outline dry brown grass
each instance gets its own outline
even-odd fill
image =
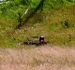
[[[4,48],[5,49],[1,48],[0,49],[0,70],[75,70],[75,48],[65,48],[55,47],[57,46],[53,47],[43,46],[45,47],[40,47],[28,49],[23,49],[25,48],[21,49],[18,49],[20,48],[16,49]]]

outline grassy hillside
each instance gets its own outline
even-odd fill
[[[30,18],[29,19],[26,23],[26,25],[25,25],[20,29],[15,29],[17,30],[13,29],[19,24],[17,19],[18,17],[18,13],[19,11],[22,15],[23,14],[25,10],[30,6],[28,5],[31,5],[32,9],[34,5],[35,6],[36,6],[36,2],[30,3],[32,4],[27,4],[29,3],[23,5],[23,4],[19,2],[20,0],[17,2],[12,1],[11,3],[6,3],[0,4],[0,47],[16,47],[17,43],[22,41],[26,41],[28,39],[26,38],[30,38],[34,36],[35,36],[39,37],[37,36],[43,35],[45,36],[47,41],[49,41],[49,44],[60,45],[75,45],[75,5],[74,0],[73,1],[71,0],[55,0],[57,1],[53,0],[55,1],[51,0],[47,1],[44,2],[43,11],[39,11],[39,10],[35,13],[37,14],[32,15],[34,16]],[[36,0],[32,0],[34,1]],[[11,5],[13,6],[10,6]]]

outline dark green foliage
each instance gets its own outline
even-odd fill
[[[73,2],[75,0],[66,0],[69,2]]]
[[[61,21],[61,25],[62,27],[68,29],[66,28],[70,28],[74,27],[74,24],[69,21],[70,20],[66,20],[62,22]]]
[[[20,26],[25,24],[29,19],[29,18],[33,17],[35,13],[39,10],[45,11],[43,10],[47,11],[52,9],[56,9],[60,8],[64,6],[69,2],[73,3],[73,0],[64,0],[66,1],[62,0],[7,0],[1,3],[3,4],[0,4],[0,15],[4,16],[5,17],[12,18],[16,19],[19,23],[19,27]],[[64,22],[64,27],[65,25],[68,29],[69,26],[67,22]],[[24,14],[26,10],[27,9],[28,9],[29,7],[29,9],[26,14]],[[22,21],[24,23],[20,24]],[[17,14],[19,13],[22,15]],[[22,16],[23,14],[23,18]]]
[[[71,27],[70,22],[66,20],[62,22],[61,23],[61,24],[63,28],[67,28]]]
[[[6,1],[2,2],[2,4],[0,4],[0,11],[2,11],[3,13],[0,13],[3,14],[4,13],[4,11],[6,12],[6,9],[8,11],[6,16],[9,16],[10,17],[9,14],[11,14],[12,13],[11,18],[13,16],[14,13],[16,15],[18,10],[19,11],[19,10],[23,10],[20,12],[23,13],[23,11],[25,11],[26,10],[26,8],[30,7],[31,8],[35,9],[36,11],[37,9],[41,8],[42,11],[44,9],[44,10],[50,10],[50,9],[58,8],[62,6],[65,4],[66,5],[67,2],[70,2],[73,3],[74,1],[73,0],[66,0],[64,1],[64,0],[6,0]],[[14,12],[12,13],[12,11]],[[5,9],[5,10],[2,10]],[[68,1],[66,2],[66,1]],[[66,2],[66,3],[65,2]],[[36,9],[35,8],[36,8]],[[15,16],[14,16],[15,17]],[[17,17],[17,16],[16,17]]]
[[[22,14],[18,13],[18,19],[17,19],[20,24],[21,24],[22,21],[21,16],[21,15]]]
[[[44,1],[46,0],[41,0],[38,4],[34,5],[37,7],[33,7],[29,8],[27,14],[25,14],[22,18],[24,17],[26,19],[22,21],[24,22],[20,23],[19,24],[17,27],[18,28],[22,27],[29,19],[30,18],[34,16],[32,15],[36,15],[35,14],[39,9],[43,10]]]
[[[63,24],[64,29],[65,28],[69,28],[70,26],[69,22],[68,21],[64,21]]]
[[[20,0],[21,4],[25,5],[26,3],[26,6],[29,2],[29,0],[21,0],[21,2]]]

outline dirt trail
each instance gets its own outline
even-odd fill
[[[26,49],[14,49],[4,48],[6,49],[0,48],[0,70],[75,70],[75,48],[66,48],[52,47],[36,47],[38,48]]]

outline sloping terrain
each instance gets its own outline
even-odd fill
[[[0,1],[0,70],[75,70],[75,34],[75,0],[10,0],[4,0],[2,3],[1,0]],[[29,40],[34,37],[38,37],[43,36],[41,35],[45,36],[45,40],[49,42],[47,43],[50,45],[38,46],[30,46],[22,45],[19,43],[25,42],[28,40]],[[15,29],[18,24],[21,29]],[[60,45],[58,46],[53,46],[55,45]],[[26,23],[25,20],[25,19],[27,19]],[[23,23],[23,25],[19,24],[22,23]],[[38,2],[41,1],[41,3]],[[29,8],[29,12],[28,10]],[[42,2],[43,1],[45,2]]]
[[[16,47],[16,45],[17,43],[27,41],[27,39],[29,39],[35,36],[38,37],[42,35],[46,37],[45,38],[50,44],[59,45],[75,45],[75,0],[47,0],[49,1],[45,0],[44,1],[46,2],[41,3],[39,4],[40,0],[11,0],[12,1],[8,0],[6,0],[0,3],[0,47]],[[25,24],[23,25],[22,25],[21,29],[15,29],[21,22],[21,21]],[[27,21],[28,22],[24,22],[21,20],[25,20],[26,17]],[[37,4],[38,6],[36,9]],[[29,11],[26,10],[30,9],[29,10]],[[27,15],[26,13],[27,11]],[[42,1],[44,0],[41,0]],[[40,5],[41,4],[41,7]],[[22,17],[23,16],[25,17]]]
[[[71,47],[73,48],[67,48],[69,47],[64,48],[60,48],[55,46],[54,47],[44,46],[42,47],[33,48],[29,49],[23,49],[25,48],[21,49],[18,49],[20,48],[16,49],[4,48],[0,48],[0,70],[75,70],[75,48]]]

